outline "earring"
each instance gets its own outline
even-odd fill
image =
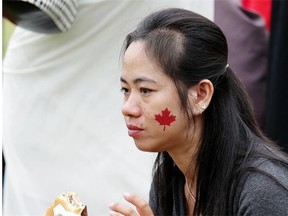
[[[197,116],[201,114],[205,111],[206,107],[205,105],[201,105],[203,106],[199,109],[193,111],[194,115]]]
[[[199,110],[198,109],[195,113],[196,116],[200,115],[205,111],[206,107],[207,106],[203,105],[202,106]]]
[[[206,110],[206,106],[205,105],[202,105],[201,109],[200,107],[201,112],[200,110],[201,113],[204,112],[205,108]]]

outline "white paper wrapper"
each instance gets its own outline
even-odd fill
[[[53,212],[54,210],[54,216],[80,216],[80,214],[78,214],[66,211],[62,205],[60,204],[59,204],[54,208]]]

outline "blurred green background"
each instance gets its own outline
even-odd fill
[[[13,32],[14,28],[15,27],[13,23],[12,23],[6,19],[2,18],[2,55],[3,53],[2,57],[6,56],[5,55],[6,50],[7,48],[8,42],[10,37]]]

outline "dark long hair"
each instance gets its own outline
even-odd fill
[[[214,92],[211,102],[204,113],[204,129],[201,144],[198,150],[196,163],[197,171],[197,200],[193,215],[223,215],[232,213],[232,207],[229,201],[235,194],[235,190],[241,176],[245,171],[254,169],[251,162],[258,157],[279,161],[287,166],[286,158],[279,159],[276,148],[261,132],[257,124],[247,95],[241,83],[227,64],[227,54],[228,50],[225,36],[217,25],[202,16],[187,10],[174,8],[170,8],[153,13],[145,18],[131,34],[127,35],[124,52],[133,41],[144,41],[146,54],[151,57],[175,83],[181,102],[182,108],[188,119],[189,126],[193,125],[194,120],[188,100],[188,88],[196,84],[203,79],[208,79],[214,84]],[[153,212],[157,215],[172,215],[174,201],[172,186],[175,178],[183,178],[183,173],[179,172],[173,160],[167,152],[160,152],[154,164],[152,189],[156,192],[156,207]]]

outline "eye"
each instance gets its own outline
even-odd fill
[[[140,93],[147,94],[151,92],[152,92],[152,90],[147,88],[140,88]]]
[[[124,95],[129,93],[129,89],[124,87],[121,87],[120,91],[124,93]]]

